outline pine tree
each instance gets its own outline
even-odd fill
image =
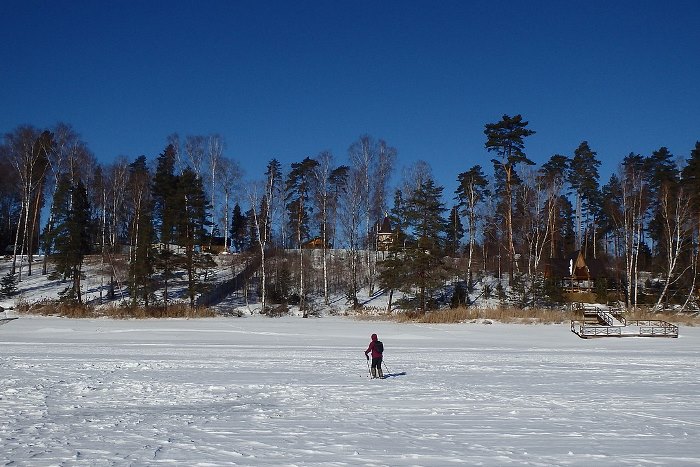
[[[598,169],[600,162],[596,156],[596,152],[592,151],[587,141],[583,141],[576,149],[569,165],[567,179],[576,196],[576,248],[584,251],[584,256],[587,249],[587,241],[590,233],[595,234],[595,220],[599,204],[599,196]],[[595,241],[593,238],[593,255],[596,256]]]
[[[305,304],[305,289],[303,260],[304,256],[303,242],[309,237],[310,232],[309,223],[311,208],[309,204],[311,196],[311,186],[314,170],[318,165],[317,161],[306,157],[302,162],[292,163],[286,186],[286,200],[289,217],[289,226],[295,237],[296,246],[299,252],[299,284],[300,308],[307,318],[307,312]]]
[[[513,238],[513,188],[517,181],[516,167],[520,164],[534,165],[534,162],[528,159],[524,151],[524,138],[533,135],[534,131],[526,128],[529,122],[523,120],[521,115],[514,116],[514,118],[504,114],[500,122],[485,125],[484,134],[488,137],[484,147],[490,152],[495,152],[500,158],[492,160],[496,169],[501,170],[504,188],[502,202],[505,208],[505,224],[507,243],[510,281],[512,282],[515,262],[515,250]]]
[[[650,220],[648,226],[649,237],[653,240],[653,249],[656,256],[662,255],[663,241],[665,223],[664,214],[662,211],[663,198],[675,198],[679,195],[680,185],[680,171],[673,161],[674,157],[666,147],[662,147],[645,159],[646,169],[646,175],[648,179],[648,188],[650,200]]]
[[[692,223],[692,237],[697,245],[700,238],[700,141],[697,141],[682,171],[682,185],[684,190],[690,194],[690,205],[694,219]],[[696,285],[698,281],[698,272],[700,268],[700,249],[692,247],[689,253],[688,266],[690,273],[690,277],[686,299],[683,305],[683,310],[687,307],[692,297],[695,295]]]
[[[462,211],[467,216],[468,224],[468,248],[467,271],[468,291],[471,291],[472,279],[472,270],[474,251],[476,239],[478,215],[478,208],[490,194],[488,188],[488,182],[483,173],[480,165],[475,165],[465,172],[459,174],[458,179],[459,185],[455,192],[458,205]]]

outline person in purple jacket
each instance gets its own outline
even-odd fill
[[[383,346],[382,342],[378,340],[377,334],[371,334],[371,341],[365,353],[367,360],[369,360],[369,355],[371,351],[372,360],[371,365],[371,374],[372,378],[382,378],[384,377],[382,369]]]

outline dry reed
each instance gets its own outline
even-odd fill
[[[96,307],[92,305],[62,303],[48,300],[31,303],[23,302],[17,304],[16,309],[19,313],[47,316],[56,316],[68,318],[96,318],[129,319],[170,318],[204,318],[217,316],[213,309],[202,307],[192,308],[185,304],[174,304],[167,307],[126,307],[114,306]]]
[[[371,321],[387,321],[438,324],[446,324],[485,321],[494,321],[504,323],[535,324],[558,324],[581,319],[580,313],[558,309],[521,309],[509,307],[501,307],[497,308],[466,308],[444,309],[422,313],[418,311],[395,312],[391,314],[381,313],[374,313],[370,310],[356,314],[356,319]],[[628,320],[662,320],[679,325],[692,326],[700,325],[700,316],[696,313],[654,313],[648,310],[637,310],[637,311],[624,314]]]

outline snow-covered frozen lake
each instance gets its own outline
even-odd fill
[[[0,327],[0,457],[3,465],[334,465],[440,466],[449,465],[700,465],[700,329],[681,327],[679,339],[633,338],[578,339],[566,325],[511,325],[499,324],[423,325],[355,321],[345,318],[302,319],[297,317],[273,319],[257,317],[234,319],[117,321],[24,317]],[[384,342],[387,368],[392,373],[407,373],[382,380],[370,380],[363,352],[373,331]]]

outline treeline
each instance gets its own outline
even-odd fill
[[[328,304],[332,293],[342,289],[352,306],[359,306],[358,294],[361,288],[399,290],[413,299],[402,304],[425,310],[434,306],[447,284],[454,285],[452,302],[468,304],[474,300],[475,282],[485,276],[507,277],[512,290],[520,290],[518,302],[525,306],[556,299],[562,278],[553,276],[551,264],[575,251],[608,264],[605,289],[616,288],[629,307],[648,300],[649,294],[658,308],[675,302],[685,307],[695,303],[700,225],[700,143],[685,157],[675,157],[664,146],[648,155],[630,154],[621,158],[618,170],[601,185],[598,155],[585,140],[568,155],[555,154],[538,168],[526,154],[526,141],[534,132],[522,117],[504,115],[500,121],[484,125],[485,148],[492,156],[490,173],[481,165],[459,168],[457,192],[448,195],[435,181],[428,164],[421,161],[405,169],[396,186],[390,187],[398,152],[384,141],[364,135],[350,145],[345,163],[338,163],[328,150],[283,167],[276,158],[269,161],[265,173],[247,180],[239,163],[225,155],[225,142],[220,135],[168,137],[161,153],[151,161],[144,156],[100,164],[74,129],[64,123],[45,130],[23,125],[6,134],[0,149],[0,245],[13,264],[3,284],[21,280],[21,273],[32,274],[33,255],[43,251],[42,273],[67,281],[63,299],[80,303],[84,256],[100,254],[111,297],[119,282],[117,271],[126,267],[130,305],[167,306],[171,296],[172,278],[184,270],[190,306],[206,287],[206,271],[212,267],[212,253],[222,251],[255,255],[260,261],[257,291],[264,311],[281,280],[277,250],[285,251],[285,281],[304,311],[309,293],[321,293]],[[654,274],[655,288],[640,279],[641,270]],[[387,220],[391,233],[380,231]]]

